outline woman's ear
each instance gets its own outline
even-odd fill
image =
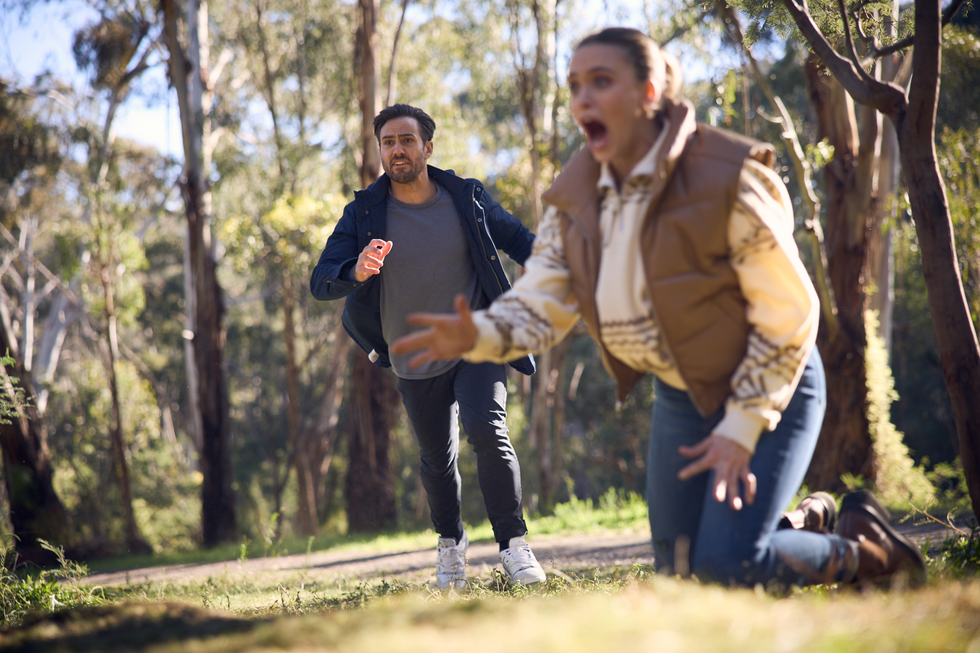
[[[659,102],[660,96],[659,90],[653,80],[647,80],[644,90],[643,107],[646,114],[651,119]]]

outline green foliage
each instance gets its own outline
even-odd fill
[[[9,424],[11,418],[22,416],[24,410],[29,407],[29,402],[25,399],[24,390],[19,385],[17,379],[10,376],[2,369],[13,365],[17,362],[9,356],[9,349],[0,359],[0,424]],[[9,389],[14,390],[11,396]]]
[[[595,503],[592,499],[581,500],[569,491],[570,496],[569,501],[555,505],[552,515],[536,518],[530,521],[529,525],[535,535],[558,533],[590,533],[604,531],[617,531],[630,530],[642,532],[646,531],[649,525],[647,504],[644,498],[636,493],[610,487]]]
[[[972,514],[973,509],[961,461],[958,457],[953,463],[936,463],[927,474],[929,480],[935,488],[939,507],[952,513],[961,514]],[[929,462],[927,458],[923,460],[923,466],[927,466]]]
[[[783,38],[789,37],[801,41],[805,41],[782,2],[772,2],[768,0],[735,0],[729,4],[746,13],[750,19],[746,32],[746,42],[750,45],[772,32]],[[874,36],[881,44],[888,45],[910,34],[914,26],[912,10],[901,11],[897,27],[898,37],[891,36],[889,24],[882,17],[892,16],[892,4],[884,0],[844,3],[849,13],[856,12],[860,22],[860,27],[868,37]],[[804,3],[807,11],[821,32],[834,48],[844,56],[849,57],[846,46],[844,27],[839,4],[832,0],[818,0]],[[859,38],[858,29],[852,18],[850,28],[852,37],[856,42]]]
[[[36,166],[49,165],[57,169],[61,158],[58,152],[52,127],[44,122],[35,112],[35,108],[31,106],[28,95],[17,88],[13,88],[5,81],[0,80],[0,152],[5,153],[0,159],[0,184],[4,185],[11,184],[26,171],[32,171]],[[0,211],[0,221],[6,222],[3,215],[4,211]]]
[[[741,86],[741,79],[737,71],[731,70],[726,73],[723,82],[716,87],[717,93],[716,104],[721,108],[726,125],[730,125],[733,117],[741,114],[741,109],[735,107],[737,89]]]
[[[644,378],[627,398],[620,410],[615,409],[616,393],[615,383],[602,366],[597,347],[590,337],[580,336],[572,343],[566,363],[566,390],[569,394],[565,409],[565,470],[572,481],[567,496],[559,494],[558,501],[564,501],[574,495],[581,499],[597,500],[612,488],[642,496],[646,486],[646,467],[645,462],[650,431],[650,418],[654,396],[651,377]],[[576,371],[581,364],[581,372],[574,396],[570,396]]]
[[[893,406],[893,421],[906,435],[906,441],[916,460],[926,457],[933,463],[951,463],[958,454],[957,435],[939,357],[914,223],[904,218],[895,225],[895,300],[893,362],[900,399]],[[980,317],[980,188],[980,165],[975,154],[980,150],[980,127],[955,131],[947,127],[940,134],[937,145],[938,167],[943,175],[953,228],[957,259],[962,277],[966,301],[975,325]]]
[[[830,145],[827,139],[824,139],[815,145],[807,144],[805,147],[805,153],[806,157],[813,165],[817,169],[823,168],[834,158],[834,147]]]
[[[237,272],[244,273],[260,265],[271,266],[276,270],[293,269],[308,275],[316,261],[317,249],[331,234],[347,202],[344,198],[336,194],[324,194],[320,200],[308,195],[298,196],[287,194],[277,199],[270,210],[256,220],[244,215],[228,218],[224,223],[222,236],[233,255],[232,262]]]
[[[927,457],[934,463],[953,461],[957,455],[956,430],[938,352],[914,225],[903,220],[895,230],[895,306],[893,320],[893,358],[892,362],[899,398],[893,406],[893,422],[906,436],[906,443],[917,460]]]
[[[150,27],[146,20],[127,12],[121,12],[112,18],[103,16],[101,20],[90,24],[76,32],[73,39],[72,52],[78,69],[91,71],[93,87],[115,89],[125,80],[128,65],[137,51],[141,41],[146,35]]]
[[[934,552],[930,549],[929,553],[931,566],[940,570],[944,577],[961,579],[968,578],[975,578],[980,570],[980,527],[974,518],[969,533],[958,533],[951,529],[947,530],[947,536]]]
[[[100,588],[82,585],[78,582],[88,574],[87,568],[66,558],[62,548],[53,546],[43,540],[37,540],[42,548],[55,554],[59,563],[56,569],[39,571],[32,573],[15,573],[7,566],[14,562],[13,546],[8,536],[0,540],[0,625],[7,626],[17,625],[30,613],[54,611],[58,609],[103,603]]]
[[[971,132],[964,129],[954,131],[947,127],[941,133],[937,150],[939,168],[944,172],[944,180],[947,186],[947,196],[956,239],[958,260],[972,320],[976,326],[980,317],[980,162],[976,156],[980,149],[980,123]],[[977,60],[980,64],[980,40],[975,39],[978,50]]]
[[[125,527],[117,478],[107,438],[111,399],[99,361],[70,359],[66,365],[72,384],[64,380],[53,394],[49,412],[60,417],[49,436],[52,448],[60,454],[55,460],[55,487],[65,506],[74,515],[82,537],[88,541],[122,541]],[[192,548],[196,543],[199,526],[199,496],[200,472],[190,472],[185,453],[176,442],[168,442],[161,434],[159,409],[152,389],[130,364],[121,361],[117,367],[120,394],[122,430],[126,432],[136,521],[145,539],[158,551]],[[84,410],[71,410],[76,405],[86,406]]]
[[[935,502],[935,490],[922,467],[915,465],[903,440],[903,436],[891,422],[890,413],[891,405],[898,397],[887,361],[887,353],[884,341],[878,334],[878,320],[875,311],[866,311],[865,319],[868,342],[865,355],[866,361],[868,392],[867,419],[878,467],[875,488],[888,506],[905,506],[909,504],[922,508],[928,507]]]
[[[937,131],[943,133],[947,130],[954,132],[960,131],[975,132],[980,126],[980,29],[972,32],[962,27],[949,26],[944,31],[943,36],[941,100],[937,107]],[[980,16],[980,6],[974,1],[972,9],[973,17]]]

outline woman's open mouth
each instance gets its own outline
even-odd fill
[[[601,122],[594,120],[587,120],[580,123],[583,129],[590,148],[594,150],[600,149],[608,142],[608,132],[606,126]]]

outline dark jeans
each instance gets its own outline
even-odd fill
[[[399,379],[397,385],[420,447],[420,474],[427,496],[434,528],[440,537],[460,538],[464,529],[461,514],[461,482],[457,466],[460,419],[477,457],[478,478],[490,522],[498,543],[527,533],[523,515],[519,461],[508,436],[506,421],[506,375],[504,366],[489,363],[475,364],[462,361],[448,371],[433,378],[417,380]]]
[[[678,454],[679,445],[691,446],[708,436],[724,414],[724,408],[706,420],[697,411],[687,394],[654,378],[655,393],[648,463],[648,501],[654,551],[658,567],[679,572],[689,570],[702,578],[743,585],[775,583],[801,585],[840,579],[844,572],[834,573],[851,544],[839,536],[792,530],[776,530],[778,521],[802,483],[819,435],[826,403],[826,392],[822,361],[814,349],[796,391],[775,430],[762,433],[749,466],[757,478],[757,493],[754,503],[735,512],[727,503],[718,503],[709,492],[712,471],[685,481],[678,481],[677,472],[691,461]],[[823,578],[828,569],[832,578]]]

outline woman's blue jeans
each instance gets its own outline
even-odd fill
[[[677,452],[680,445],[693,446],[710,434],[725,412],[723,408],[710,418],[701,417],[687,394],[654,378],[655,396],[648,461],[647,491],[652,537],[657,567],[669,573],[692,573],[703,579],[738,585],[801,585],[838,580],[845,572],[839,563],[853,544],[836,535],[826,535],[789,529],[777,530],[778,520],[801,486],[816,444],[826,405],[826,391],[823,367],[818,352],[814,349],[795,393],[775,430],[762,433],[749,466],[757,478],[757,492],[754,503],[737,511],[713,498],[710,491],[711,471],[685,481],[678,480],[677,473],[691,461]]]

